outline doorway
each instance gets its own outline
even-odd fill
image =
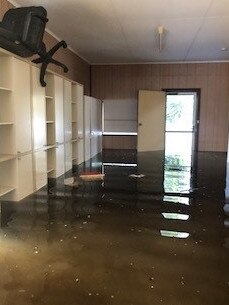
[[[194,187],[192,180],[196,163],[195,153],[198,149],[198,137],[199,115],[199,91],[195,90],[168,90],[166,93],[166,112],[165,135],[165,161],[164,184],[165,192],[174,193],[187,192]]]

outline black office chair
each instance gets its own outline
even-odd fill
[[[45,44],[42,42],[45,30],[46,23],[48,22],[47,15],[47,11],[42,7],[38,7],[33,6],[29,7],[23,7],[19,8],[11,9],[6,12],[0,25],[0,47],[1,47],[9,51],[22,57],[30,57],[35,54],[39,55],[38,59],[33,60],[34,63],[41,63],[40,82],[42,86],[46,86],[44,79],[46,70],[49,63],[52,63],[59,66],[63,68],[64,72],[67,73],[68,69],[65,65],[53,59],[52,57],[54,54],[60,47],[67,48],[67,45],[65,41],[62,41],[56,44],[51,50],[47,52]]]

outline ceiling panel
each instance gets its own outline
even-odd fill
[[[177,0],[75,0],[16,0],[19,5],[43,5],[48,11],[49,22],[47,27],[61,39],[65,39],[75,51],[92,63],[115,63],[163,61],[206,60],[229,60],[229,53],[219,51],[222,46],[229,48],[229,40],[227,36],[229,8],[229,0],[195,0],[189,1]],[[158,39],[157,28],[161,24],[167,30],[164,39],[164,47],[161,53],[158,49]]]

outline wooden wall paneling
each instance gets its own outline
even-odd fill
[[[136,107],[138,90],[148,90],[175,89],[195,89],[201,89],[200,111],[199,142],[199,151],[227,151],[229,115],[228,113],[229,101],[229,63],[188,63],[186,64],[157,64],[135,65],[96,66],[92,66],[91,72],[92,86],[92,95],[103,100],[106,104],[106,100],[111,99],[118,101],[125,99],[133,101],[133,107]],[[114,136],[113,143],[109,137],[104,137],[104,147],[114,145],[119,149],[122,142],[120,137]],[[109,89],[113,83],[113,90]],[[130,140],[131,145],[134,143]]]
[[[103,136],[103,149],[136,149],[137,145],[137,136]]]

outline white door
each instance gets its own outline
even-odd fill
[[[77,137],[77,163],[80,164],[84,162],[84,103],[83,105],[84,99],[83,90],[83,86],[79,85],[77,85],[77,134],[78,132]]]
[[[165,96],[165,92],[159,91],[152,91],[140,90],[138,100],[138,142],[137,146],[138,152],[152,151],[165,150],[165,119],[166,109]]]

